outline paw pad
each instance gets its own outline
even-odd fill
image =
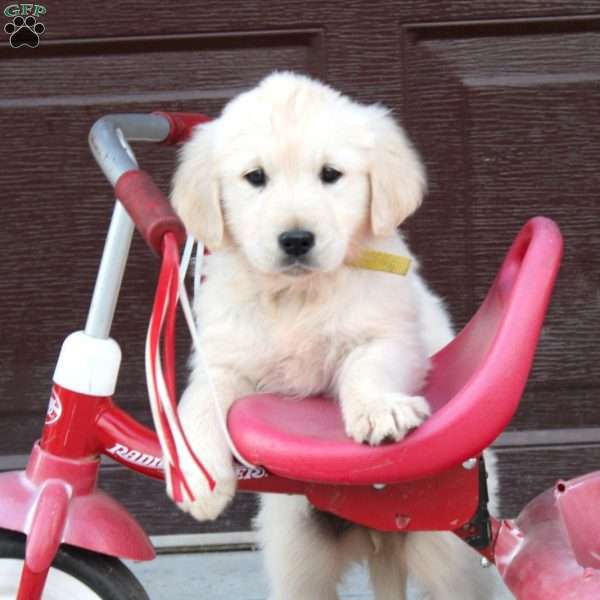
[[[40,22],[38,22],[34,16],[30,15],[25,18],[18,16],[4,26],[4,31],[10,35],[9,42],[14,49],[25,45],[35,49],[39,44],[39,36],[43,34],[45,30],[45,26]]]

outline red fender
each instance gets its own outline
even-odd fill
[[[555,487],[543,493],[528,504],[516,520],[503,522],[499,532],[495,549],[496,564],[501,575],[516,598],[530,600],[597,600],[600,596],[600,523],[598,519],[598,507],[600,503],[600,471],[567,482],[559,481]]]
[[[51,562],[60,543],[65,543],[109,555],[136,560],[152,560],[155,556],[154,549],[147,535],[139,524],[120,503],[96,488],[99,461],[87,459],[77,460],[62,458],[47,453],[35,444],[26,471],[0,473],[0,527],[28,534],[26,550],[27,565],[31,571],[40,572]]]

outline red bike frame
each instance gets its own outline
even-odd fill
[[[99,466],[98,456],[104,454],[132,470],[156,479],[164,479],[161,447],[154,431],[142,425],[113,403],[111,397],[93,396],[71,391],[55,384],[52,389],[48,411],[40,442],[35,446],[26,472],[27,484],[19,474],[18,480],[4,481],[0,489],[5,499],[12,495],[16,501],[13,510],[0,517],[0,525],[29,533],[25,566],[22,575],[18,600],[36,600],[40,597],[49,568],[60,543],[64,542],[122,557],[146,560],[154,558],[154,552],[143,531],[121,507],[96,489]],[[315,506],[377,529],[390,531],[429,530],[452,530],[465,539],[479,534],[476,525],[469,523],[477,508],[479,496],[479,469],[467,469],[460,465],[435,478],[386,486],[383,490],[372,486],[342,486],[318,484],[287,479],[271,474],[261,467],[253,469],[237,465],[238,488],[243,491],[305,494]],[[440,510],[439,494],[453,496],[452,505]],[[493,559],[493,537],[481,551],[489,560]],[[403,511],[412,515],[409,521],[395,511],[401,496]],[[368,509],[376,502],[378,511]]]

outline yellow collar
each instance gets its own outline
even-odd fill
[[[411,263],[411,259],[407,257],[394,255],[394,254],[368,249],[364,249],[359,257],[355,260],[347,263],[351,266],[364,269],[386,272],[398,275],[406,276],[410,268]]]

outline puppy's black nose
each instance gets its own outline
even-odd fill
[[[315,241],[315,237],[312,232],[304,230],[289,230],[280,234],[278,239],[279,245],[287,255],[297,257],[307,254],[314,245]]]

